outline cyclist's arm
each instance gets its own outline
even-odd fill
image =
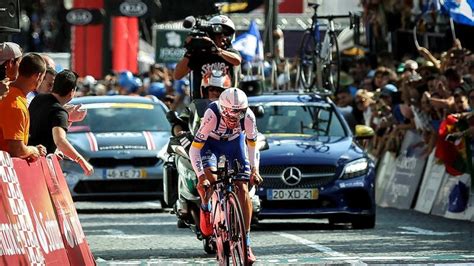
[[[246,114],[244,122],[245,124],[245,132],[248,151],[248,153],[250,165],[256,171],[258,171],[259,167],[259,151],[256,146],[257,136],[258,132],[256,124],[256,119],[254,113],[249,109]]]
[[[205,143],[211,131],[216,127],[217,119],[215,115],[211,109],[207,109],[202,120],[203,121],[199,129],[196,133],[189,152],[190,157],[193,168],[198,177],[204,175],[204,172],[201,155],[200,154],[201,150]]]

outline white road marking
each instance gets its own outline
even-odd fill
[[[136,226],[150,226],[169,225],[176,225],[176,222],[140,222],[136,221],[138,222],[81,222],[82,227],[106,226],[104,225],[111,226],[127,226],[131,225]]]
[[[429,230],[416,227],[405,227],[401,226],[403,227],[397,227],[404,230],[411,231],[409,232],[397,232],[401,234],[422,235],[427,235],[442,236],[446,235],[459,234],[459,232],[436,232]]]
[[[330,248],[316,243],[301,237],[291,234],[281,232],[277,232],[274,234],[276,234],[307,246],[315,249],[323,253],[332,257],[336,257],[341,260],[343,260],[347,263],[361,265],[366,265],[366,264],[359,260],[352,257],[350,257],[342,253],[335,251]],[[333,259],[335,258],[330,258]]]
[[[155,237],[157,236],[141,235],[128,235],[123,232],[124,231],[113,229],[94,229],[90,230],[84,229],[84,233],[88,234],[87,238],[105,238],[110,239],[108,238],[128,239],[139,239],[149,237]],[[89,233],[98,233],[96,232],[104,233],[106,234],[92,234],[92,235]]]
[[[377,260],[375,261],[384,260],[410,260],[415,259],[420,260],[429,259],[429,257],[422,257],[404,256],[381,256],[377,257],[362,257],[359,259],[364,260]]]
[[[84,231],[89,233],[94,232],[102,232],[108,234],[108,236],[113,235],[125,235],[125,233],[123,231],[114,229],[93,229],[91,230],[84,230]]]

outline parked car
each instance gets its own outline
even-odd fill
[[[82,104],[82,108],[87,109],[87,116],[83,121],[72,124],[67,133],[67,138],[72,144],[94,167],[94,174],[86,177],[79,165],[69,160],[62,160],[61,165],[72,195],[76,199],[86,199],[123,196],[129,197],[136,196],[154,198],[162,198],[163,194],[162,176],[163,172],[164,157],[170,136],[170,125],[166,118],[167,107],[156,98],[125,96],[94,96],[75,98],[70,102],[74,104]]]
[[[353,228],[374,228],[376,213],[374,192],[375,172],[374,163],[356,141],[359,133],[353,134],[336,106],[327,98],[316,95],[283,94],[271,95],[249,96],[249,104],[256,114],[258,131],[265,135],[268,147],[261,151],[260,173],[265,182],[256,190],[262,204],[258,219],[275,218],[328,218],[331,223],[352,223]],[[373,136],[373,130],[363,126],[356,127],[367,137]]]

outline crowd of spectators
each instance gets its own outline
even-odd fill
[[[457,40],[452,48],[436,57],[423,47],[419,47],[419,56],[415,58],[404,58],[399,62],[385,58],[379,58],[379,64],[375,69],[371,69],[365,57],[351,58],[350,63],[344,67],[350,80],[342,87],[335,96],[335,102],[345,114],[349,114],[350,120],[355,124],[364,124],[374,129],[376,136],[367,149],[378,159],[386,151],[398,151],[402,140],[407,130],[412,129],[417,131],[423,136],[426,147],[425,153],[428,154],[433,150],[437,143],[439,129],[442,122],[450,114],[456,117],[465,117],[470,118],[470,113],[474,107],[473,79],[474,69],[474,56],[466,49],[462,48],[461,43]]]

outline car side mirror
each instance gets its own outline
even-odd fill
[[[370,139],[375,136],[375,132],[374,131],[371,127],[363,125],[356,125],[355,130],[355,135],[356,139],[360,140],[361,139]]]
[[[269,147],[267,139],[266,138],[264,134],[258,133],[257,138],[257,145],[256,145],[258,150],[260,150],[260,151],[269,149]]]
[[[258,106],[256,106],[252,108],[252,110],[254,113],[256,117],[256,118],[260,118],[264,116],[264,107],[260,105]]]

